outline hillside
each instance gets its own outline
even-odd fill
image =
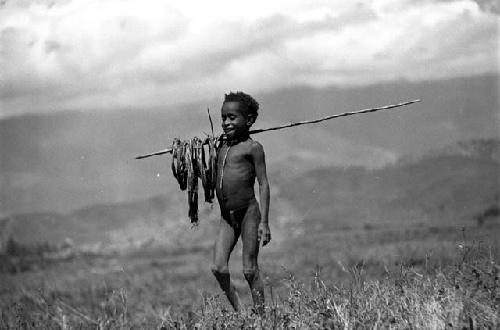
[[[425,224],[429,225],[476,226],[475,217],[496,202],[500,189],[500,164],[496,158],[500,144],[497,140],[476,140],[444,148],[440,153],[437,149],[414,162],[402,161],[378,170],[371,170],[360,167],[331,167],[302,172],[295,175],[285,168],[270,173],[273,194],[271,215],[273,226],[280,227],[280,234],[286,236],[288,232],[297,228],[321,230],[348,228],[406,227]],[[96,204],[67,213],[25,213],[11,215],[0,220],[0,226],[4,243],[9,236],[25,244],[45,242],[61,243],[69,239],[76,244],[116,248],[148,246],[197,246],[210,244],[215,221],[219,214],[217,206],[202,205],[200,211],[201,225],[195,230],[190,230],[184,193],[178,190],[173,193],[130,202]],[[464,148],[471,151],[465,155]]]
[[[500,143],[495,140],[476,140],[457,144],[433,151],[413,162],[402,161],[378,170],[369,170],[362,168],[344,168],[336,167],[313,170],[294,178],[285,178],[280,186],[280,197],[294,201],[294,205],[303,210],[304,218],[310,221],[321,223],[326,226],[341,227],[379,226],[383,225],[400,226],[436,223],[440,225],[453,224],[475,225],[475,217],[496,202],[500,191],[500,164],[497,159]]]

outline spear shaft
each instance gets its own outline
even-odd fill
[[[335,118],[349,116],[359,114],[372,112],[389,109],[400,107],[419,102],[422,100],[417,99],[415,100],[409,101],[396,104],[373,108],[369,108],[350,112],[345,112],[340,114],[332,115],[312,120],[308,120],[286,124],[274,127],[263,129],[252,130],[248,133],[252,134],[261,133],[261,132],[277,130],[287,128],[308,124],[318,123],[323,121],[330,120]]]
[[[302,125],[318,123],[323,121],[330,120],[336,118],[349,116],[358,114],[367,113],[390,109],[401,107],[415,103],[420,102],[420,99],[415,99],[417,100],[408,101],[395,104],[382,106],[380,107],[370,108],[338,114],[328,116],[312,120],[308,120],[296,122],[291,123],[273,127],[262,129],[251,130],[249,133],[251,134],[255,134],[263,132],[283,129]],[[169,148],[151,153],[138,156],[134,159],[142,159],[147,158],[153,156],[166,154],[172,152],[172,148]]]

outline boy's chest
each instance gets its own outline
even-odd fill
[[[225,143],[219,150],[217,160],[219,168],[228,167],[249,166],[253,164],[252,159],[249,148],[245,145],[238,144],[238,145],[231,146]]]

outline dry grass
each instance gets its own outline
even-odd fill
[[[438,267],[416,268],[402,262],[376,279],[368,276],[364,263],[355,263],[341,267],[346,276],[344,281],[334,281],[323,268],[317,266],[310,277],[297,278],[292,271],[282,269],[279,274],[280,280],[267,281],[267,305],[264,317],[257,316],[249,309],[241,313],[234,313],[230,311],[224,297],[212,293],[203,292],[183,302],[182,294],[171,298],[178,303],[163,301],[157,297],[155,304],[145,304],[136,287],[149,284],[139,274],[128,280],[134,283],[128,287],[123,281],[100,286],[91,281],[87,286],[58,288],[48,286],[16,287],[2,304],[0,329],[127,329],[135,328],[198,329],[352,329],[377,328],[407,329],[414,328],[439,329],[467,329],[486,328],[494,329],[500,327],[500,309],[499,250],[490,246],[462,242],[456,248],[456,254],[452,263],[443,268]],[[173,279],[157,278],[153,290],[159,290],[160,284]],[[207,285],[198,279],[195,286]],[[208,276],[204,272],[199,278]],[[152,296],[142,296],[143,300]]]

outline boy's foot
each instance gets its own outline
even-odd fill
[[[265,309],[264,306],[261,306],[257,307],[253,307],[250,309],[251,313],[251,315],[257,315],[263,317],[265,313]]]

